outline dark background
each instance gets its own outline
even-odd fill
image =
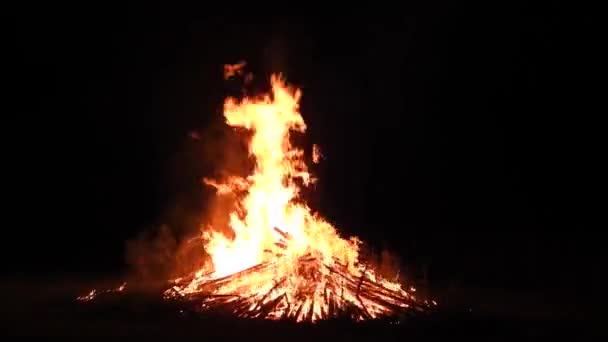
[[[400,254],[405,269],[419,278],[424,264],[434,285],[553,291],[599,285],[601,245],[592,217],[598,208],[600,150],[596,103],[599,92],[596,61],[599,48],[589,16],[574,15],[566,6],[467,8],[441,4],[431,9],[393,11],[393,15],[348,15],[263,18],[253,15],[206,18],[204,9],[172,12],[158,7],[145,17],[139,7],[116,10],[82,9],[52,7],[34,15],[26,10],[4,19],[4,54],[5,108],[3,121],[7,199],[18,207],[16,220],[5,223],[5,270],[14,274],[100,274],[125,270],[125,242],[144,231],[157,229],[176,209],[191,213],[204,206],[201,179],[208,166],[197,164],[193,156],[206,150],[188,136],[191,130],[204,133],[221,121],[222,98],[234,87],[222,80],[222,64],[247,60],[257,80],[263,83],[271,71],[282,71],[292,83],[303,89],[302,113],[309,126],[306,143],[319,143],[327,159],[314,169],[321,180],[311,202],[346,235],[357,235],[378,248],[386,247]]]

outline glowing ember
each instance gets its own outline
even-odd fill
[[[315,144],[313,147],[312,158],[314,163],[319,163],[321,159],[322,157],[323,159],[323,155],[320,150],[319,146]]]
[[[233,76],[242,75],[242,71],[246,64],[246,62],[242,61],[236,64],[228,64],[224,66],[224,78],[227,79],[233,77]]]
[[[112,289],[101,291],[97,291],[96,289],[92,289],[90,292],[85,295],[77,297],[77,300],[81,302],[86,302],[91,301],[101,294],[113,293],[117,292],[121,292],[125,290],[127,283],[125,282],[118,287],[114,289]]]
[[[300,187],[312,184],[315,180],[309,173],[304,158],[304,151],[296,148],[290,143],[290,132],[304,132],[307,126],[299,112],[300,91],[287,86],[280,76],[273,75],[271,79],[271,94],[256,98],[245,98],[240,101],[229,97],[225,102],[224,113],[227,125],[249,129],[252,133],[248,151],[256,162],[254,172],[246,178],[233,177],[222,182],[206,179],[205,183],[216,188],[219,197],[230,192],[240,197],[237,210],[230,214],[230,225],[235,237],[230,238],[212,229],[204,231],[205,249],[212,259],[212,265],[189,276],[174,280],[174,286],[165,292],[166,298],[196,301],[203,309],[222,308],[238,316],[313,321],[346,313],[356,320],[361,320],[393,315],[403,310],[420,309],[424,307],[411,293],[415,291],[413,287],[408,292],[398,283],[383,279],[373,270],[359,263],[359,240],[355,238],[346,239],[340,236],[333,226],[311,210],[299,197]],[[243,64],[225,68],[230,77],[240,72]],[[318,162],[322,155],[316,144],[313,148],[313,162]]]

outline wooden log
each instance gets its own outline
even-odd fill
[[[313,321],[314,311],[315,303],[315,299],[313,295],[311,303],[309,306],[309,311],[307,314],[306,321],[311,322]]]
[[[287,244],[281,241],[276,242],[274,244],[278,247],[285,250],[286,248],[287,250]]]
[[[332,295],[330,295],[329,300],[327,316],[329,318],[334,317],[336,311],[335,307],[336,305],[335,301],[335,297]]]
[[[261,307],[260,308],[260,313],[259,317],[263,318],[267,317],[269,313],[276,309],[277,305],[282,301],[285,295],[284,294],[282,295],[277,297]]]
[[[364,298],[383,307],[385,307],[391,310],[392,311],[398,311],[403,309],[404,308],[400,306],[386,301],[378,298],[369,297],[366,293],[361,293],[363,294],[359,294],[360,298]]]
[[[306,302],[304,301],[302,301],[299,305],[294,316],[294,319],[297,321],[300,314]]]
[[[361,288],[361,284],[362,285],[365,278],[365,273],[367,269],[367,265],[366,265],[361,275],[359,283],[357,289],[357,294],[358,294]]]
[[[324,305],[321,305],[320,308],[320,319],[325,319],[327,318],[327,314],[328,304],[326,299]]]
[[[313,256],[305,256],[307,257],[302,257],[298,258],[298,262],[303,264],[306,263],[312,263],[318,261],[318,258],[317,258]]]
[[[388,289],[381,285],[374,282],[369,281],[364,283],[363,280],[363,274],[357,285],[357,292],[361,291],[362,287],[368,287],[373,289],[373,291],[380,291],[383,295],[388,296],[398,301],[408,301],[409,298],[405,298],[399,293],[393,290]],[[347,285],[352,285],[354,280],[349,274],[343,273],[336,269],[332,267],[327,267],[332,273],[336,274],[346,280]]]
[[[266,293],[262,298],[258,300],[258,306],[260,307],[262,306],[264,301],[274,290],[285,282],[286,278],[285,277],[281,279],[268,291]]]
[[[277,227],[274,227],[274,230],[281,235],[284,239],[289,240],[291,239],[291,236],[287,233],[283,231]]]
[[[399,292],[385,287],[379,283],[375,282],[368,282],[364,285],[371,287],[372,287],[379,291],[383,291],[387,293],[395,294],[399,293]],[[408,297],[409,295],[406,291],[403,291]]]
[[[367,318],[373,318],[373,316],[368,311],[366,306],[361,298],[357,292],[356,297],[361,305],[360,308],[362,311],[362,312],[366,317]]]
[[[403,297],[398,293],[394,291],[391,291],[387,289],[379,288],[374,286],[370,286],[366,287],[364,285],[363,290],[369,293],[373,293],[377,295],[386,297],[399,302],[407,302],[414,301],[409,297]]]
[[[213,286],[218,285],[223,283],[240,277],[254,272],[262,270],[271,265],[268,263],[261,263],[247,269],[219,278],[211,280],[200,285],[203,286]]]

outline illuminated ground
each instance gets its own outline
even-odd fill
[[[427,317],[415,317],[400,325],[375,324],[355,325],[349,322],[320,323],[314,326],[267,322],[259,322],[184,315],[177,314],[173,309],[149,296],[131,296],[123,301],[94,306],[77,305],[73,300],[73,294],[97,282],[66,278],[52,280],[40,278],[2,279],[2,320],[5,326],[3,333],[7,335],[53,336],[122,336],[145,337],[151,340],[166,340],[170,338],[222,338],[233,340],[254,337],[254,341],[295,341],[315,339],[374,340],[399,340],[444,341],[464,338],[478,340],[511,340],[518,338],[572,337],[578,340],[594,331],[585,322],[583,313],[574,304],[553,306],[549,303],[557,303],[550,293],[536,294],[518,294],[486,290],[467,293],[470,306],[461,306],[459,298],[467,291],[453,292],[452,301],[454,307]]]

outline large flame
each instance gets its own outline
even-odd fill
[[[271,80],[271,93],[258,98],[226,99],[224,109],[226,123],[231,126],[244,128],[251,131],[252,135],[248,151],[255,160],[254,172],[246,178],[235,177],[220,182],[206,179],[206,183],[215,187],[219,195],[233,193],[240,197],[238,208],[230,214],[230,226],[234,233],[231,238],[211,228],[203,233],[207,253],[212,257],[212,266],[201,270],[186,281],[178,279],[171,295],[186,296],[208,291],[216,295],[232,294],[251,298],[251,308],[274,301],[284,301],[285,305],[276,305],[268,317],[295,317],[298,321],[307,318],[314,321],[329,311],[328,292],[339,299],[338,306],[348,303],[364,306],[370,318],[387,312],[389,308],[359,297],[357,293],[330,284],[334,279],[331,270],[338,265],[355,279],[364,275],[386,289],[397,291],[403,297],[414,298],[397,283],[381,279],[371,270],[358,263],[360,241],[356,238],[344,239],[333,226],[310,209],[299,196],[301,186],[307,186],[315,181],[307,169],[304,151],[293,146],[290,141],[290,132],[305,132],[306,125],[299,111],[300,90],[289,87],[280,76],[272,75]],[[258,265],[271,265],[263,271],[245,273],[229,281],[205,290],[205,284],[251,268]],[[317,163],[320,153],[315,145],[312,158]],[[315,262],[307,263],[309,270],[303,270],[302,257]],[[408,306],[396,302],[392,305]]]
[[[205,236],[209,239],[207,250],[212,257],[216,276],[224,276],[272,259],[280,252],[287,259],[298,257],[310,252],[317,253],[326,262],[331,262],[332,257],[336,257],[350,265],[356,261],[358,250],[356,240],[347,241],[339,237],[335,229],[321,218],[312,214],[310,209],[300,201],[296,202],[299,191],[298,179],[302,184],[307,185],[314,181],[308,172],[303,157],[303,151],[292,146],[289,137],[290,130],[304,132],[306,126],[298,110],[300,91],[289,89],[278,76],[273,76],[271,80],[273,97],[267,96],[260,99],[244,99],[240,104],[230,97],[225,104],[225,115],[227,123],[232,126],[248,128],[254,132],[249,147],[251,155],[255,157],[256,165],[254,173],[246,179],[234,178],[227,184],[221,184],[219,188],[239,191],[246,187],[247,193],[241,204],[244,214],[243,218],[236,212],[231,214],[230,225],[236,235],[233,240],[226,238],[223,234],[214,232]],[[281,249],[275,244],[283,237],[279,230],[291,236],[286,249]]]

